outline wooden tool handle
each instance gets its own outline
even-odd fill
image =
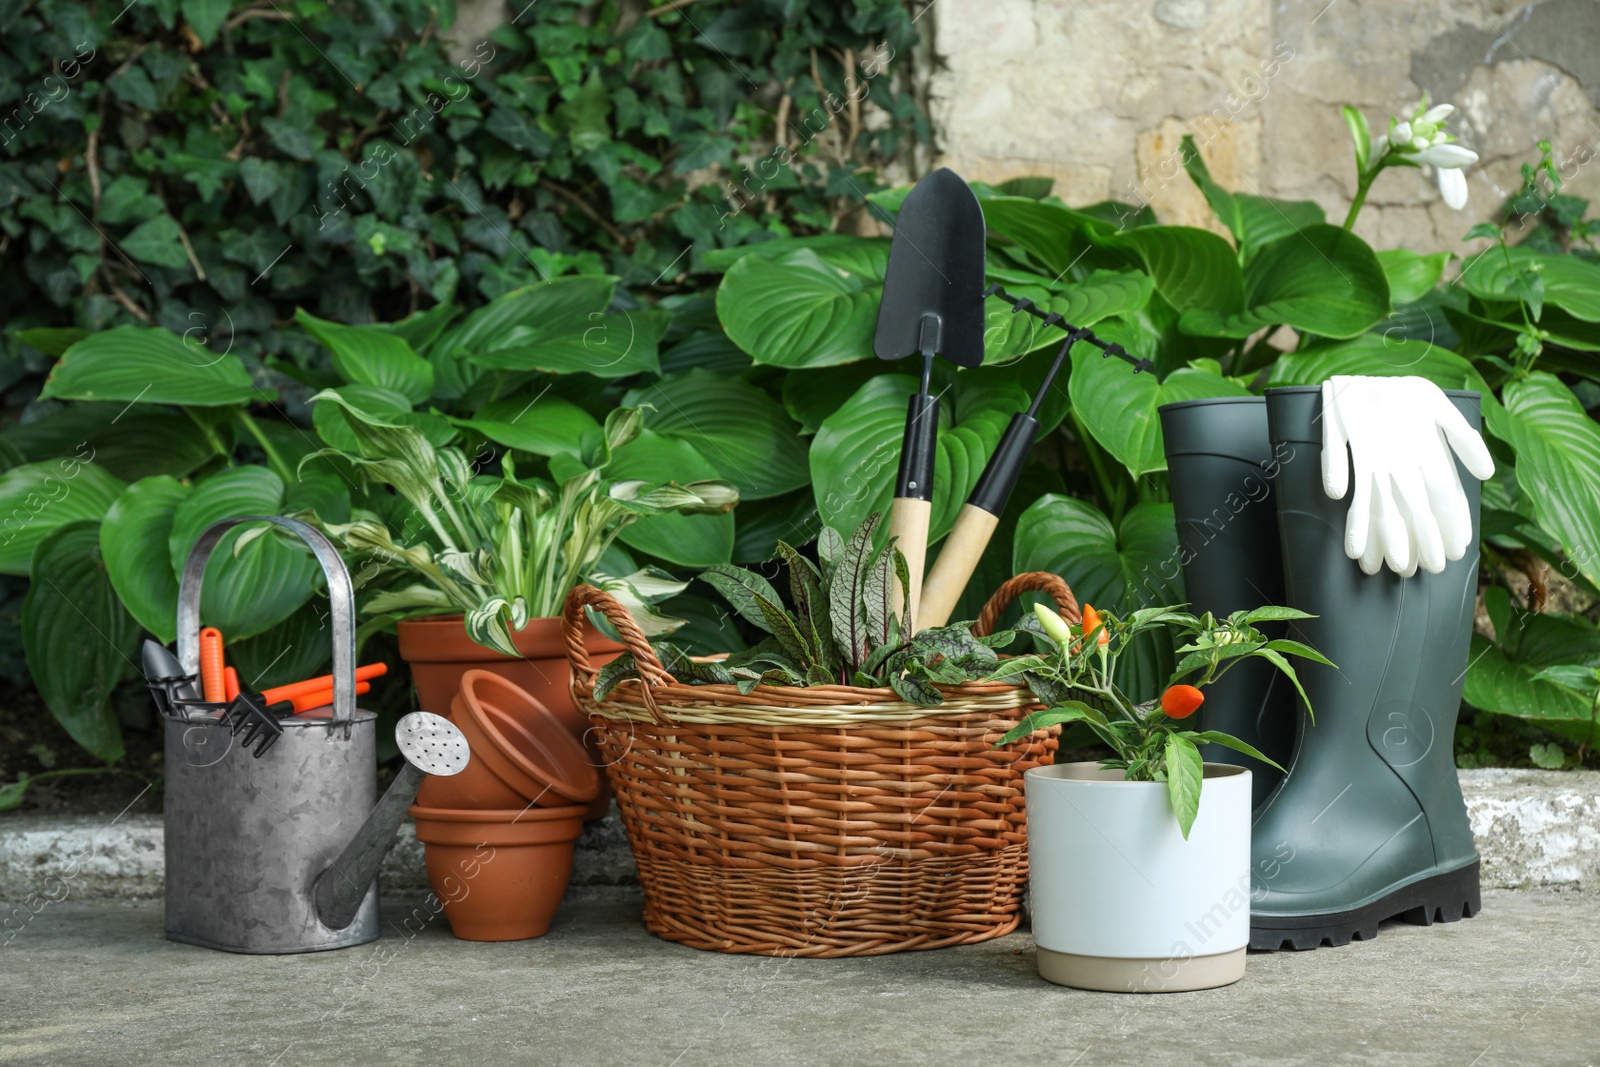
[[[902,604],[905,593],[909,593],[909,617],[902,622],[906,634],[915,633],[921,619],[919,603],[923,582],[927,541],[931,515],[931,501],[900,497],[893,500],[890,517],[889,534],[896,539],[896,545],[906,558],[910,589],[903,591],[896,582],[894,606],[898,608]]]
[[[998,524],[999,517],[970,503],[964,505],[922,589],[918,622],[923,628],[944,626],[971,578]]]

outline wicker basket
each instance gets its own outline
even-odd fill
[[[761,686],[745,695],[732,685],[681,685],[664,670],[625,608],[598,588],[580,585],[569,595],[563,616],[576,702],[590,715],[645,891],[644,923],[654,934],[701,949],[786,956],[844,957],[968,944],[1015,930],[1028,871],[1022,773],[1052,760],[1058,729],[1040,732],[997,750],[992,744],[1038,704],[1029,690],[1002,683],[972,683],[944,689],[947,702],[935,709],[908,704],[887,688]],[[603,703],[592,700],[595,671],[580,637],[585,608],[605,613],[635,657],[642,678],[624,682]],[[1047,591],[1069,623],[1079,622],[1079,609],[1067,585],[1054,575],[1035,572],[1005,582],[985,607],[974,631],[987,634],[1004,608],[1022,591]]]

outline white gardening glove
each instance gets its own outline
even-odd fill
[[[1451,453],[1480,481],[1494,475],[1494,463],[1480,434],[1472,428],[1439,387],[1420,377],[1335,376],[1323,384],[1323,484],[1329,498],[1341,499],[1354,483],[1347,519],[1345,551],[1368,574],[1375,574],[1385,563],[1400,576],[1412,576],[1419,566],[1432,574],[1443,570],[1446,562],[1463,558],[1473,537],[1470,508]]]

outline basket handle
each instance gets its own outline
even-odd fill
[[[986,603],[973,627],[973,635],[982,637],[991,634],[1000,616],[1021,593],[1035,591],[1048,593],[1054,600],[1063,619],[1070,625],[1081,624],[1081,610],[1068,584],[1055,573],[1036,571],[1015,576],[1002,584]]]
[[[625,647],[632,655],[640,676],[646,682],[647,698],[649,685],[675,684],[675,680],[663,667],[646,637],[638,627],[629,611],[610,594],[592,585],[580,584],[569,592],[564,605],[562,617],[562,632],[574,678],[574,685],[584,690],[592,690],[598,672],[590,660],[583,633],[586,622],[585,608],[592,607],[603,615],[617,631]]]

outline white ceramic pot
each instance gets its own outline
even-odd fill
[[[1249,770],[1229,765],[1205,763],[1199,810],[1188,839],[1183,839],[1163,783],[1125,781],[1121,770],[1103,770],[1095,763],[1069,763],[1031,769],[1025,774],[1032,922],[1041,977],[1058,984],[1106,991],[1157,992],[1213,988],[1242,978],[1249,935],[1250,890],[1251,783]]]

